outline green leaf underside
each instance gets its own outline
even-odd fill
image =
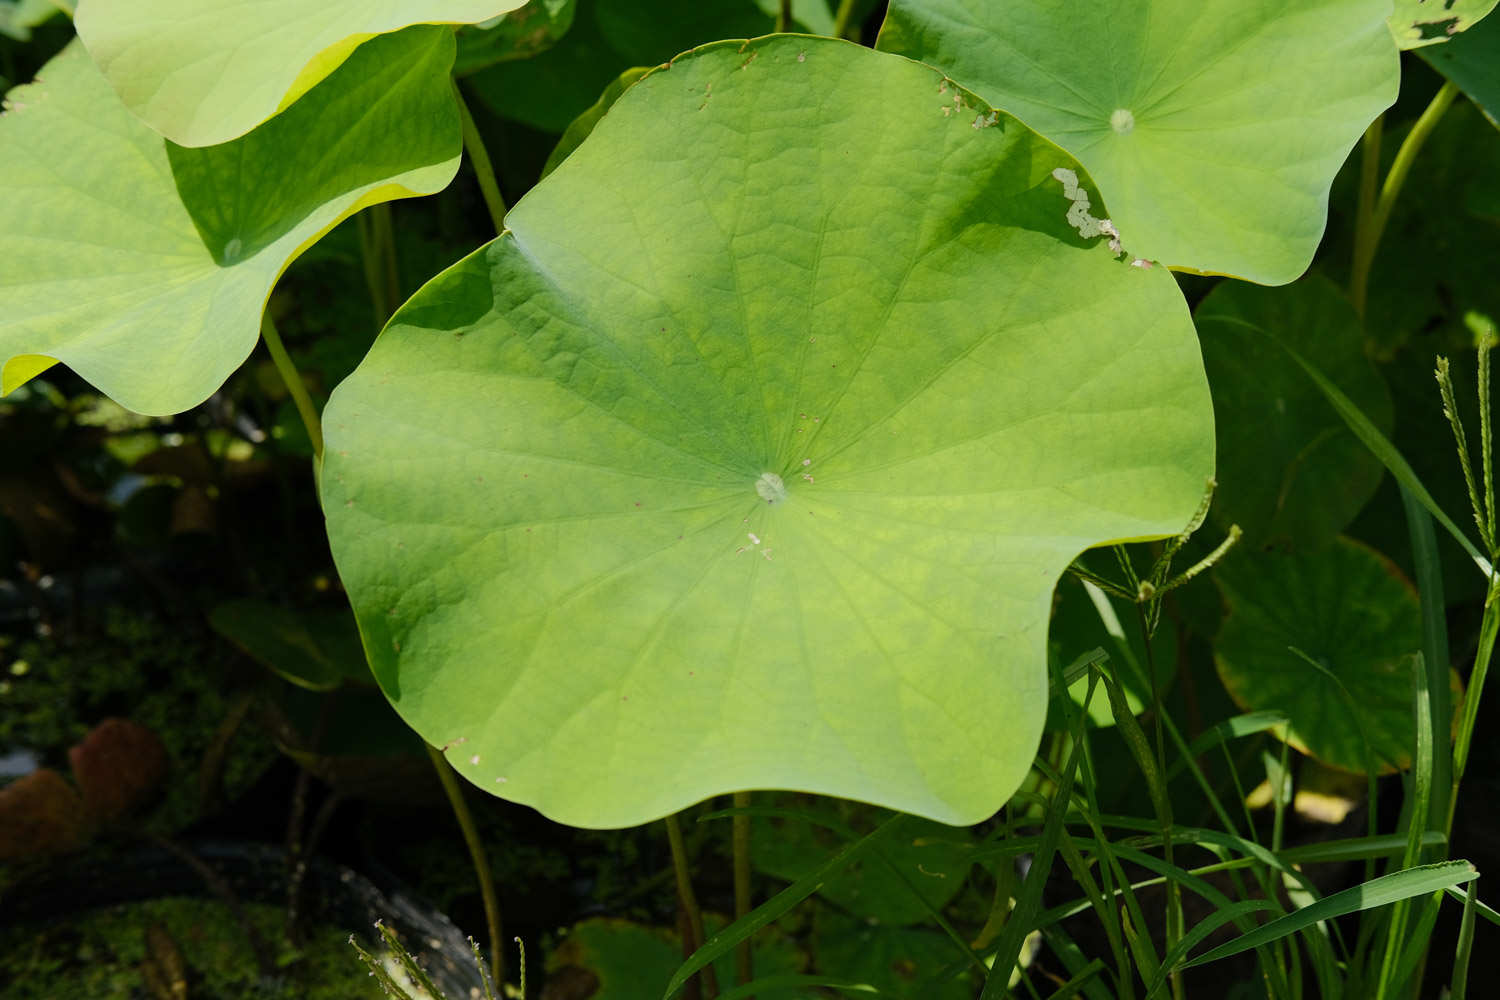
[[[258,600],[240,599],[217,605],[208,616],[211,627],[251,657],[289,682],[311,690],[331,690],[347,682],[371,682],[354,622],[347,608],[292,610]]]
[[[377,678],[405,718],[480,787],[578,826],[636,824],[732,788],[786,788],[862,799],[954,824],[991,814],[1018,785],[1035,751],[1047,704],[1046,633],[1051,590],[1067,562],[1090,543],[1178,532],[1193,513],[1212,468],[1212,415],[1201,365],[1182,299],[1167,273],[1130,267],[1068,227],[1062,186],[1050,173],[1072,161],[1028,130],[947,85],[933,69],[833,40],[785,37],[705,46],[634,85],[571,157],[510,212],[507,234],[433,280],[398,313],[363,364],[329,402],[323,492],[330,536]]]
[[[1389,19],[1390,32],[1401,49],[1410,49],[1434,46],[1467,31],[1493,11],[1498,0],[1395,0],[1394,10]]]
[[[995,4],[980,0],[893,0],[877,46],[939,66],[985,99],[1015,115],[1077,157],[1099,185],[1128,252],[1176,267],[1238,276],[1267,285],[1290,282],[1307,268],[1324,230],[1330,184],[1347,154],[1371,120],[1396,99],[1400,67],[1385,24],[1390,0],[1276,0],[1256,4],[1232,0],[1113,0],[1089,4]]]
[[[656,66],[697,45],[721,39],[760,36],[774,31],[776,2],[748,0],[579,0],[574,23],[557,46],[524,64],[494,65],[467,77],[466,84],[496,114],[545,131],[560,133],[595,104],[601,93],[631,66]],[[811,14],[822,0],[798,0],[793,4],[794,28],[816,32],[819,19]]]
[[[1345,538],[1315,553],[1296,557],[1274,553],[1236,554],[1214,572],[1226,603],[1227,615],[1216,644],[1216,663],[1226,687],[1245,710],[1282,710],[1291,719],[1287,739],[1299,749],[1342,769],[1364,773],[1368,739],[1369,758],[1380,772],[1408,765],[1415,736],[1412,708],[1412,655],[1422,649],[1420,613],[1416,594],[1394,565],[1371,549]],[[1318,663],[1317,667],[1293,651],[1293,647]]]
[[[521,6],[525,0],[324,0],[315,4],[300,0],[153,0],[148,4],[123,0],[81,0],[75,21],[80,38],[123,103],[160,134],[184,146],[210,146],[236,139],[285,108],[334,71],[367,39],[418,24],[463,24],[484,21]]]
[[[488,23],[462,29],[457,33],[458,51],[454,67],[454,76],[462,76],[501,62],[529,59],[553,47],[571,28],[576,11],[576,0],[530,0],[522,6]]]
[[[1219,463],[1213,516],[1222,527],[1239,523],[1249,546],[1306,549],[1325,544],[1346,527],[1374,494],[1384,473],[1380,463],[1348,428],[1315,385],[1289,362],[1278,341],[1288,344],[1335,382],[1385,435],[1392,431],[1392,400],[1382,377],[1365,355],[1360,320],[1339,289],[1322,276],[1311,276],[1285,289],[1270,290],[1235,282],[1220,283],[1194,311],[1215,404]]]
[[[461,130],[446,73],[454,55],[451,30],[420,27],[373,40],[289,111],[238,141],[210,149],[188,149],[167,143],[127,112],[76,42],[43,68],[36,83],[12,91],[0,128],[0,185],[12,194],[0,210],[0,257],[8,262],[0,291],[0,386],[6,392],[60,360],[117,402],[141,413],[164,414],[190,409],[211,395],[254,348],[265,298],[287,264],[336,224],[365,205],[442,190],[457,170]]]

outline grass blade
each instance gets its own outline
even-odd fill
[[[1096,983],[1098,974],[1104,969],[1103,960],[1095,959],[1083,968],[1049,996],[1048,1000],[1065,1000],[1085,991],[1090,983]]]
[[[1383,876],[1319,900],[1295,912],[1272,921],[1188,962],[1185,968],[1202,965],[1270,943],[1321,921],[1386,905],[1464,883],[1478,877],[1478,872],[1469,862],[1458,860],[1414,868]]]
[[[1148,987],[1147,1000],[1157,996],[1168,984],[1168,976],[1191,950],[1210,934],[1224,924],[1237,921],[1253,912],[1264,911],[1280,912],[1280,908],[1274,901],[1253,899],[1235,903],[1228,907],[1216,910],[1198,923],[1169,951],[1164,955],[1157,977]]]
[[[1464,906],[1457,946],[1450,994],[1451,1000],[1465,1000],[1469,961],[1471,956],[1474,933],[1474,919],[1477,901],[1477,880],[1470,882],[1464,895]]]
[[[1478,899],[1476,894],[1474,898],[1473,907],[1477,915],[1500,927],[1500,913]],[[1444,890],[1451,896],[1468,906],[1468,898],[1467,894],[1451,887]]]
[[[1467,536],[1441,509],[1402,455],[1358,407],[1324,374],[1279,338],[1261,329],[1298,364],[1324,395],[1349,428],[1390,472],[1400,485],[1412,495],[1456,540],[1487,578],[1491,575],[1491,562],[1477,549]],[[1217,321],[1232,322],[1227,317],[1215,317]]]
[[[819,988],[836,990],[842,993],[860,996],[893,996],[870,984],[851,981],[834,977],[798,974],[778,974],[763,977],[720,994],[718,1000],[740,1000],[760,993],[801,988]]]
[[[1425,830],[1445,832],[1449,798],[1452,792],[1452,709],[1449,677],[1450,659],[1447,637],[1446,607],[1437,542],[1431,519],[1410,491],[1402,486],[1401,495],[1411,538],[1422,617],[1423,652],[1430,709],[1430,728],[1434,744],[1430,780],[1430,807],[1425,817]]]
[[[1001,933],[990,972],[981,995],[981,1000],[998,1000],[1007,993],[1011,973],[1017,962],[1026,937],[1033,928],[1041,911],[1042,891],[1052,865],[1063,828],[1063,820],[1071,800],[1074,780],[1077,771],[1079,743],[1074,740],[1044,825],[1040,844],[1015,905]]]
[[[709,939],[683,963],[673,975],[663,994],[663,1000],[670,1000],[695,973],[730,951],[740,942],[770,924],[799,903],[818,891],[834,876],[905,818],[903,814],[897,814],[862,839],[846,845],[823,864]]]

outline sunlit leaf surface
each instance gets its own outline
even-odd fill
[[[633,825],[733,788],[790,788],[857,798],[959,824],[989,816],[1018,786],[1036,750],[1047,701],[1046,635],[1052,590],[1064,566],[1088,544],[1178,532],[1194,513],[1213,466],[1212,414],[1194,332],[1170,274],[1134,266],[1073,228],[1082,221],[1055,172],[1077,168],[1059,149],[914,62],[826,39],[779,38],[709,45],[636,83],[565,162],[511,211],[506,235],[434,279],[395,316],[360,369],[336,391],[325,417],[328,447],[322,482],[332,544],[377,678],[404,717],[478,786],[579,826]]]

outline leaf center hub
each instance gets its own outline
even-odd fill
[[[1129,135],[1135,127],[1135,119],[1133,114],[1130,110],[1123,108],[1118,108],[1110,115],[1110,126],[1118,135]]]
[[[787,499],[788,493],[784,482],[780,476],[774,473],[765,472],[755,482],[756,492],[769,503],[773,504]]]

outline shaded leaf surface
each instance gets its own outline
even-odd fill
[[[1323,233],[1330,183],[1349,151],[1371,120],[1396,99],[1399,64],[1384,21],[1390,5],[1380,0],[1283,0],[1250,4],[1234,0],[1118,0],[1089,4],[996,4],[980,0],[893,0],[877,46],[939,66],[990,102],[1014,114],[1078,158],[1097,182],[1129,253],[1177,267],[1235,275],[1268,285],[1291,281],[1307,267]]]
[[[1328,376],[1388,436],[1393,422],[1390,392],[1364,352],[1361,322],[1342,292],[1324,277],[1312,276],[1287,288],[1271,290],[1236,282],[1223,282],[1200,303],[1195,316],[1215,405],[1219,463],[1213,517],[1223,527],[1239,523],[1250,546],[1306,549],[1325,544],[1348,525],[1375,493],[1384,470],[1277,342],[1286,343]]]
[[[331,690],[346,682],[371,683],[355,624],[347,608],[294,610],[252,599],[239,599],[216,606],[209,616],[210,625],[253,659],[295,685],[313,690]]]
[[[1456,100],[1430,136],[1413,164],[1394,207],[1371,270],[1365,320],[1372,355],[1386,359],[1404,344],[1420,345],[1424,354],[1452,351],[1454,344],[1473,344],[1463,317],[1471,310],[1500,318],[1500,284],[1493,280],[1494,264],[1500,251],[1500,133],[1466,100]],[[1345,277],[1351,249],[1347,226],[1338,229],[1321,259],[1337,281]],[[1359,168],[1356,156],[1343,172],[1338,188],[1340,201],[1352,208]],[[1382,148],[1382,170],[1388,170],[1406,132],[1387,132]]]
[[[547,982],[550,988],[555,979],[559,984],[559,995],[604,1000],[634,1000],[657,997],[682,961],[682,944],[671,932],[620,919],[593,918],[574,925],[556,949],[547,956]],[[756,940],[755,974],[761,976],[798,971],[806,962],[787,937],[768,931]],[[727,954],[714,963],[718,981],[726,989],[736,981],[733,955]],[[770,1000],[795,1000],[812,995],[804,990],[769,989],[755,994]],[[707,920],[707,933],[715,933],[724,922],[712,917]],[[576,992],[562,990],[563,984],[576,985]]]
[[[554,48],[523,64],[496,65],[466,78],[466,83],[497,115],[550,132],[561,133],[600,99],[601,93],[629,67],[659,65],[696,46],[721,39],[751,37],[769,33],[774,29],[776,5],[748,0],[579,0],[575,22],[565,38]],[[824,21],[817,16],[818,0],[797,0],[792,7],[797,27],[816,32]]]
[[[462,24],[483,21],[521,6],[524,0],[329,0],[313,4],[300,0],[155,0],[148,4],[116,0],[80,0],[75,25],[91,56],[125,105],[160,134],[184,146],[210,146],[238,138],[294,102],[342,64],[366,39],[417,24]],[[443,77],[434,65],[425,70]]]
[[[1181,296],[1167,273],[1131,268],[1075,234],[1055,171],[1072,163],[1052,145],[970,97],[963,115],[942,115],[932,101],[944,82],[933,69],[834,40],[782,38],[706,46],[631,87],[578,150],[510,212],[506,235],[430,282],[400,312],[329,405],[323,491],[333,548],[378,679],[405,718],[434,745],[459,746],[457,768],[481,787],[580,826],[632,825],[735,787],[789,788],[857,798],[959,824],[990,815],[1016,787],[1034,754],[1046,706],[1046,630],[1052,589],[1065,564],[1089,543],[1176,533],[1193,514],[1212,466],[1212,422],[1201,362]]]
[[[253,349],[265,300],[286,264],[340,221],[370,203],[442,190],[457,170],[460,128],[446,72],[454,56],[451,30],[421,27],[371,41],[292,109],[239,141],[206,149],[178,148],[159,137],[125,110],[76,42],[43,69],[38,82],[11,91],[0,127],[0,185],[17,194],[0,206],[0,254],[8,263],[0,300],[0,384],[6,392],[60,360],[119,403],[141,413],[162,414],[189,409],[212,394]]]
[[[598,100],[570,124],[547,159],[542,171],[542,177],[547,176],[591,134],[594,128],[624,92],[650,70],[646,67],[633,67],[625,70],[605,88]]]
[[[932,910],[941,910],[965,884],[973,849],[966,831],[912,818],[901,825],[900,836],[888,836],[877,848],[863,854],[830,879],[819,892],[822,898],[867,921],[896,926],[915,924],[927,919]],[[792,883],[818,868],[846,842],[826,827],[791,818],[757,819],[751,840],[753,860],[758,870]],[[860,808],[844,804],[841,811],[847,813]],[[827,968],[845,970],[846,966],[834,965]],[[835,824],[844,822],[841,817],[833,817]]]
[[[1443,45],[1424,47],[1418,51],[1422,58],[1458,86],[1484,113],[1491,123],[1500,129],[1500,18],[1489,18]]]
[[[1235,699],[1246,711],[1279,710],[1290,716],[1287,740],[1300,750],[1345,770],[1363,772],[1367,758],[1381,771],[1409,765],[1416,736],[1412,712],[1412,668],[1421,647],[1420,615],[1416,593],[1388,560],[1361,544],[1344,539],[1313,554],[1237,553],[1214,572],[1228,610],[1214,652],[1220,676]]]
[[[576,11],[576,0],[531,0],[524,5],[488,23],[460,29],[457,36],[458,52],[454,68],[455,75],[462,76],[501,62],[529,59],[549,49],[565,36],[572,25]]]

